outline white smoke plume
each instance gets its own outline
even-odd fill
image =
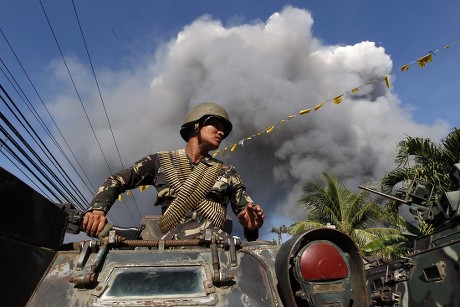
[[[235,129],[226,140],[226,146],[275,124],[302,109],[309,108],[392,71],[392,60],[383,47],[378,47],[372,42],[357,42],[347,46],[326,45],[312,34],[313,19],[308,11],[287,6],[282,11],[275,13],[265,22],[261,21],[231,26],[226,26],[209,16],[205,16],[188,25],[172,40],[155,51],[155,56],[148,60],[141,59],[131,71],[100,71],[98,76],[114,132],[126,166],[148,154],[160,150],[171,150],[185,146],[179,135],[179,128],[188,109],[198,103],[206,101],[218,102],[229,111]],[[302,185],[307,181],[320,179],[323,172],[333,172],[348,188],[356,190],[358,186],[373,179],[379,179],[392,168],[396,143],[407,135],[428,137],[436,140],[448,134],[448,124],[440,121],[431,126],[418,124],[392,90],[388,89],[383,82],[375,82],[361,88],[358,93],[344,96],[341,104],[328,103],[318,110],[295,118],[281,126],[277,126],[273,132],[256,138],[222,159],[237,167],[252,198],[264,206],[266,214],[265,233],[283,223],[289,224],[306,216],[297,204]],[[72,134],[72,144],[98,186],[109,174],[83,115],[78,101],[69,96],[71,86],[56,82],[61,94],[54,100],[53,111],[67,134]],[[78,72],[77,86],[91,90],[82,94],[103,146],[109,153],[109,161],[115,170],[121,169],[101,104],[88,68],[74,60],[72,67],[74,73]],[[152,212],[153,192],[149,192],[150,201],[139,206],[142,215]],[[61,69],[57,64],[50,66],[56,80],[61,80]],[[123,211],[117,219],[123,221]],[[392,80],[393,85],[397,86],[397,80]]]

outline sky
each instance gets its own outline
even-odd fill
[[[438,142],[459,124],[457,112],[460,77],[460,44],[455,43],[460,37],[460,1],[352,1],[198,0],[118,1],[59,0],[21,1],[3,0],[0,12],[0,53],[1,63],[0,83],[15,102],[82,192],[85,202],[90,203],[95,189],[111,174],[156,151],[178,149],[185,145],[179,134],[179,128],[186,113],[192,106],[205,101],[218,102],[229,111],[235,129],[220,148],[229,147],[224,158],[220,152],[217,157],[235,166],[242,177],[250,196],[265,208],[266,220],[260,236],[270,240],[276,237],[270,230],[283,224],[287,225],[306,217],[306,212],[296,204],[305,182],[321,180],[323,172],[334,173],[351,191],[370,181],[377,181],[393,168],[396,143],[407,136],[426,137]],[[154,206],[155,190],[151,188],[114,204],[109,218],[121,226],[136,226],[143,215],[160,214]],[[66,153],[72,151],[88,178],[90,187],[78,178],[75,170],[61,154],[25,102],[29,101]],[[7,159],[2,147],[0,165],[37,189],[39,184],[30,180]],[[0,110],[28,140],[25,129],[17,123],[12,112],[0,103]],[[416,59],[433,52],[432,62],[419,69]],[[315,107],[324,101],[324,106],[301,116],[298,111]],[[409,70],[403,72],[399,68],[410,63]],[[339,104],[332,103],[338,95],[342,98]],[[388,75],[390,87],[382,80]],[[240,235],[239,225],[233,226]],[[260,135],[246,140],[260,131]],[[229,151],[236,142],[236,150]]]

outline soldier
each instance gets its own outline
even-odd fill
[[[208,152],[217,149],[222,141],[228,136],[232,129],[228,114],[224,108],[214,103],[206,102],[193,107],[188,113],[180,130],[181,137],[187,142],[185,149],[169,152],[159,152],[148,156],[137,162],[131,167],[107,178],[98,191],[87,210],[83,222],[83,228],[89,236],[97,236],[102,230],[107,222],[106,214],[120,193],[144,185],[154,185],[157,190],[157,199],[154,205],[162,205],[162,216],[159,223],[160,228],[163,233],[177,233],[178,227],[184,231],[183,225],[187,224],[185,232],[186,236],[196,233],[206,228],[212,227],[222,229],[226,218],[226,209],[229,202],[240,223],[244,229],[244,235],[249,242],[258,239],[258,230],[263,224],[264,214],[262,209],[259,205],[255,205],[246,192],[242,181],[234,167],[210,156]]]

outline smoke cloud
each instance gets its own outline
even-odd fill
[[[174,150],[185,145],[178,132],[185,114],[193,105],[206,101],[218,102],[228,110],[234,126],[233,132],[226,140],[226,146],[275,124],[302,109],[309,108],[392,71],[392,60],[383,47],[377,47],[374,42],[365,41],[346,46],[338,45],[326,45],[312,34],[313,19],[308,11],[288,6],[281,11],[274,13],[268,20],[230,26],[226,26],[209,16],[203,16],[186,27],[173,39],[155,50],[154,55],[138,61],[131,71],[114,71],[98,69],[98,77],[113,129],[126,167],[146,155],[161,150]],[[273,132],[256,138],[222,159],[235,165],[241,175],[252,198],[264,206],[266,217],[264,236],[271,237],[268,232],[273,227],[291,223],[307,216],[297,205],[302,185],[311,180],[320,180],[323,172],[334,173],[349,189],[356,190],[358,186],[373,179],[377,180],[394,167],[393,160],[396,143],[407,135],[428,137],[437,140],[448,133],[449,127],[445,122],[440,121],[432,125],[421,125],[411,118],[411,112],[383,82],[375,82],[361,88],[358,93],[344,96],[341,105],[327,104],[317,111],[295,118],[276,128]],[[72,135],[71,144],[95,183],[99,185],[109,174],[78,101],[70,94],[73,90],[63,75],[63,69],[57,62],[49,65],[55,93],[52,109],[66,135]],[[74,59],[71,64],[73,74],[78,75],[77,86],[88,91],[80,93],[114,172],[121,168],[103,110],[88,67]],[[158,213],[151,205],[154,200],[153,189],[141,197],[146,203],[139,204],[140,215]],[[127,208],[116,204],[112,215],[123,225]],[[130,207],[131,214],[138,216],[134,209]]]

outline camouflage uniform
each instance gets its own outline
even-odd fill
[[[156,206],[161,205],[163,214],[176,196],[178,192],[173,190],[170,184],[167,180],[160,164],[159,153],[155,153],[140,160],[131,167],[107,178],[99,189],[87,211],[96,210],[101,210],[107,213],[112,205],[118,197],[118,195],[130,189],[145,185],[153,185],[157,190],[157,199],[154,205]],[[218,173],[217,180],[205,198],[210,199],[219,203],[226,208],[228,203],[230,203],[233,211],[236,215],[244,209],[248,203],[253,203],[252,199],[247,195],[242,180],[234,167],[219,160],[215,159],[208,155],[200,163],[206,163],[215,162],[222,163],[222,167]],[[244,228],[245,236],[249,241],[258,239],[258,230],[250,231]],[[209,222],[204,221],[200,221],[201,227],[210,227]],[[192,169],[196,166],[189,160]],[[195,215],[192,219],[196,219]]]

